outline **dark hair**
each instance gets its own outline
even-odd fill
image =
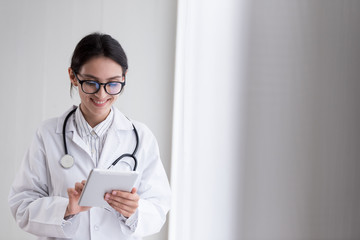
[[[103,56],[111,59],[117,63],[122,67],[123,74],[124,76],[128,68],[128,64],[127,57],[120,43],[109,35],[105,34],[97,33],[93,33],[86,36],[80,40],[75,49],[71,61],[71,68],[75,73],[79,72],[81,68],[86,62],[95,57]]]

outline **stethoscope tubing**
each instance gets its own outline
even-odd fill
[[[131,123],[133,127],[133,130],[135,134],[136,140],[136,144],[134,150],[132,154],[128,153],[123,154],[114,161],[108,168],[109,169],[115,166],[121,159],[125,157],[129,157],[133,159],[134,160],[134,164],[133,171],[136,171],[137,167],[137,160],[135,156],[136,153],[138,149],[139,142],[139,138],[137,130],[132,122],[129,120]],[[63,136],[63,140],[65,156],[69,155],[70,156],[68,153],[66,138],[66,127],[68,120],[73,113],[77,110],[77,107],[76,107],[68,113],[68,114],[65,118],[63,125],[63,130],[62,132]],[[65,167],[68,168],[70,167]]]
[[[122,158],[127,157],[133,158],[134,162],[133,172],[134,171],[136,171],[137,167],[137,160],[135,156],[136,153],[138,149],[139,139],[138,133],[136,128],[135,127],[133,123],[132,124],[136,139],[136,144],[134,150],[132,154],[126,153],[117,158],[108,168],[109,169],[117,164]]]
[[[70,116],[75,112],[77,108],[74,108],[66,117],[63,124],[63,131],[62,129],[63,137],[63,142],[65,155],[68,155],[67,145],[66,140],[66,136],[65,131],[66,133],[66,128],[67,122]]]

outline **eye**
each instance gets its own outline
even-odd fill
[[[117,88],[119,85],[119,83],[117,82],[109,82],[108,85],[110,88]]]
[[[94,81],[90,80],[85,80],[84,84],[85,84],[89,87],[93,87],[97,88],[98,87],[98,83]]]

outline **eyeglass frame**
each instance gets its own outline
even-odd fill
[[[125,75],[121,76],[125,79],[124,80],[123,82],[119,81],[113,81],[105,83],[101,83],[97,81],[91,80],[80,80],[77,75],[82,75],[78,73],[77,74],[74,70],[73,72],[75,77],[80,84],[81,86],[81,90],[86,94],[95,94],[100,90],[101,86],[103,86],[106,93],[110,95],[116,95],[120,94],[124,87],[126,82]],[[85,83],[86,82],[93,82],[99,85],[99,87],[96,91],[92,93],[88,93],[84,91],[83,87],[83,83]],[[112,83],[120,83],[121,85],[121,90],[117,93],[113,94],[109,93],[106,89],[106,85],[107,85]]]

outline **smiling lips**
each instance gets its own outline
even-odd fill
[[[101,106],[105,105],[108,100],[98,101],[97,101],[93,99],[91,99],[95,104],[97,106]]]

